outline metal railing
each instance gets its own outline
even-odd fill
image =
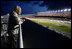
[[[23,37],[22,39],[23,36],[22,35],[21,24],[19,26],[20,31],[19,29],[19,37],[20,35],[19,40],[19,48],[24,48],[23,41]]]

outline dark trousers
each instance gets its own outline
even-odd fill
[[[19,28],[17,28],[13,30],[11,29],[8,30],[8,35],[9,33],[8,40],[8,44],[9,48],[17,48],[17,46],[18,34]]]

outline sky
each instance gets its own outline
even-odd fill
[[[18,5],[19,6],[20,6],[22,10],[22,14],[36,14],[38,12],[42,12],[50,10],[55,10],[63,8],[70,8],[71,6],[71,1],[1,1],[1,15],[4,15],[13,11],[13,8]]]

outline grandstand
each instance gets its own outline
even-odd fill
[[[56,10],[43,12],[38,12],[36,16],[61,16],[71,18],[71,9],[69,8],[70,9],[66,9]]]

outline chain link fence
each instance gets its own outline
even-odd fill
[[[9,36],[7,32],[7,28],[8,28],[8,20],[9,20],[9,15],[8,14],[6,15],[1,16],[1,48],[8,48],[9,46],[8,45],[9,45],[9,42],[8,41],[9,41],[9,37],[8,37]],[[19,25],[18,28],[16,26],[15,29],[13,30],[13,34],[14,34],[14,41],[13,41],[13,44],[15,44],[14,46],[17,47],[17,45],[15,43],[14,41],[16,41],[16,43],[18,44],[19,42],[17,42],[18,37],[17,36],[19,36],[18,34],[18,30],[19,30]],[[22,46],[23,43],[21,44],[21,42],[24,42],[21,40],[22,39],[22,33],[20,32],[20,37],[19,38],[20,38],[19,40],[21,45],[20,46]],[[20,29],[22,31],[21,28]],[[12,46],[13,46],[13,45]],[[21,48],[21,47],[20,47]]]
[[[8,22],[8,16],[10,15],[3,15],[5,16],[1,16],[1,48],[6,47],[7,47],[8,36],[7,32]]]

